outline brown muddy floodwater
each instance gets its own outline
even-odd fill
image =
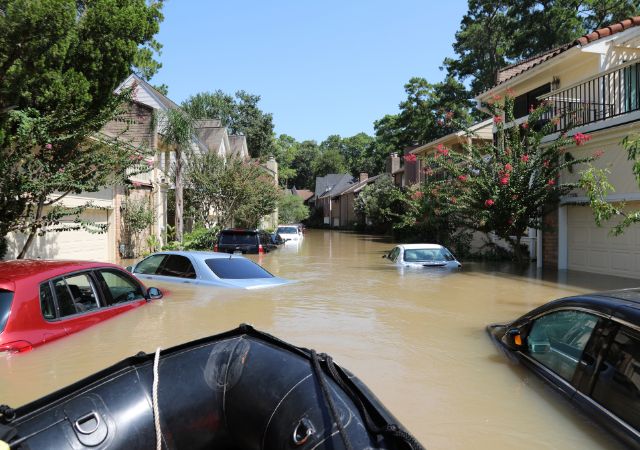
[[[554,275],[536,274],[535,268],[521,273],[475,263],[464,264],[463,271],[451,274],[396,269],[380,256],[393,245],[368,236],[332,231],[310,230],[301,244],[289,244],[258,260],[273,273],[298,282],[281,288],[248,292],[216,288],[188,288],[178,285],[156,285],[168,291],[166,297],[79,333],[21,355],[0,356],[0,403],[18,406],[97,371],[141,350],[149,352],[230,329],[245,321],[296,345],[323,351],[361,378],[393,413],[428,449],[589,449],[618,448],[618,444],[534,376],[511,362],[493,346],[484,329],[488,323],[510,320],[539,305],[558,297],[596,290],[636,286],[640,281],[571,272],[560,280]]]

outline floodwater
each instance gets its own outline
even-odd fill
[[[393,245],[369,236],[334,231],[310,230],[301,244],[290,243],[258,260],[272,273],[297,281],[292,285],[268,290],[244,291],[156,284],[167,291],[165,298],[25,354],[0,356],[0,403],[18,406],[75,381],[141,350],[148,352],[230,329],[246,322],[294,344],[330,354],[339,363],[358,375],[412,433],[429,449],[616,449],[618,444],[533,375],[511,363],[492,343],[484,331],[485,324],[510,320],[539,305],[558,297],[596,290],[636,286],[640,281],[573,272],[559,279],[555,274],[539,274],[533,267],[520,273],[476,263],[464,264],[463,271],[452,273],[400,270],[380,256]]]

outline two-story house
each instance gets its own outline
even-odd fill
[[[588,134],[592,139],[582,146],[569,149],[576,156],[602,154],[593,164],[610,169],[610,181],[617,189],[607,200],[613,202],[626,202],[629,209],[640,210],[640,191],[625,150],[620,143],[625,137],[640,132],[640,17],[634,17],[597,30],[566,44],[502,69],[498,74],[496,85],[477,97],[478,102],[487,103],[497,96],[512,95],[516,101],[514,111],[517,122],[525,121],[530,109],[545,101],[550,105],[549,119],[558,118],[555,132],[545,139],[552,140],[564,132],[571,136],[577,133]],[[537,241],[539,266],[576,270],[631,277],[640,277],[640,227],[632,227],[619,237],[609,236],[610,225],[600,228],[596,226],[584,192],[576,191],[562,199],[559,208],[544,219],[548,227]],[[562,174],[561,181],[575,181],[580,170]]]

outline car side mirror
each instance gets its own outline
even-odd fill
[[[163,294],[161,290],[155,287],[149,287],[147,291],[147,299],[150,300],[154,300],[163,298]]]
[[[132,273],[133,269],[133,266],[129,265],[131,266],[128,266],[124,269],[127,271],[131,273]]]
[[[502,338],[502,342],[510,349],[516,351],[526,348],[525,338],[519,328],[509,328],[506,332]]]

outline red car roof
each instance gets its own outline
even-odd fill
[[[36,278],[36,281],[45,280],[60,275],[77,270],[87,269],[99,267],[120,267],[114,264],[97,262],[83,261],[47,260],[33,260],[26,259],[22,260],[13,260],[0,262],[0,288],[13,290],[13,283],[30,278]]]

